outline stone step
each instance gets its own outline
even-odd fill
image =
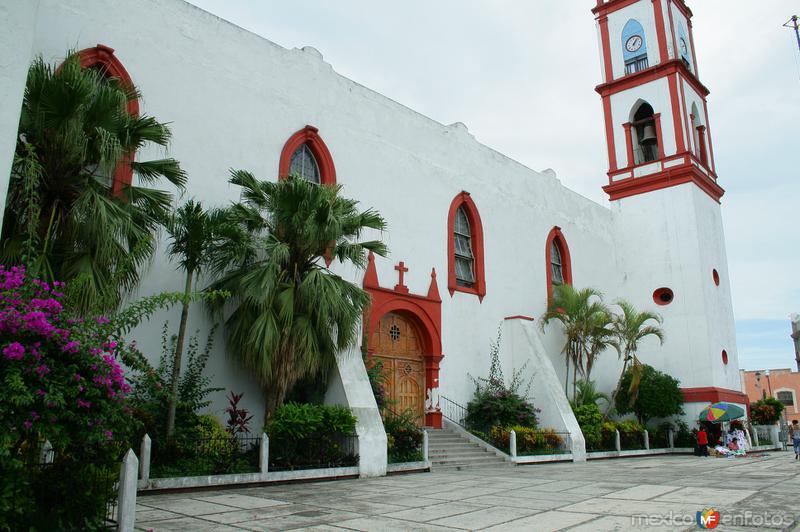
[[[479,464],[471,464],[467,465],[463,464],[441,465],[436,465],[436,471],[459,471],[463,470],[486,469],[493,469],[509,467],[510,464],[503,462],[493,462],[495,463]]]
[[[429,457],[432,464],[452,464],[456,463],[460,464],[479,463],[494,462],[492,463],[503,462],[503,459],[499,457],[490,455],[486,455],[482,456],[469,456],[457,457],[439,458]]]
[[[432,447],[441,448],[446,448],[458,446],[465,446],[480,447],[479,445],[470,441],[461,439],[457,441],[435,442],[429,442],[429,447],[434,448]]]

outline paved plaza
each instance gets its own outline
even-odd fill
[[[800,464],[790,452],[775,452],[768,455],[731,460],[677,455],[514,467],[508,466],[470,470],[426,473],[379,478],[140,496],[137,508],[137,529],[160,531],[185,530],[229,532],[242,530],[391,531],[454,530],[527,531],[568,530],[595,532],[618,530],[698,530],[694,522],[697,511],[710,507],[720,512],[721,524],[717,530],[800,530]]]

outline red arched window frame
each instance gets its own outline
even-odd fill
[[[462,190],[452,201],[448,215],[447,239],[448,245],[448,287],[451,297],[457,291],[477,295],[480,301],[485,297],[486,291],[484,259],[484,243],[482,225],[478,210],[469,193]],[[475,281],[472,287],[461,286],[457,283],[455,267],[455,246],[454,237],[456,212],[462,206],[470,225],[472,250],[474,257],[474,273]]]
[[[78,53],[81,68],[99,68],[110,77],[117,78],[121,83],[130,87],[134,86],[131,77],[121,62],[114,54],[114,49],[99,43],[96,47],[84,49]],[[117,196],[121,193],[124,186],[130,186],[133,179],[133,170],[131,166],[134,156],[133,152],[124,156],[115,170],[112,186],[112,194]],[[139,116],[139,102],[138,99],[129,102],[127,108],[129,114],[133,116]]]
[[[552,245],[554,242],[561,255],[562,263],[562,271],[565,284],[572,285],[572,281],[571,258],[568,245],[560,227],[556,226],[550,232],[547,238],[545,249],[546,263],[546,268],[547,290],[548,302],[553,298],[553,284],[551,260],[552,256],[551,251]]]
[[[336,184],[336,173],[335,168],[331,154],[318,132],[319,130],[315,126],[307,125],[302,129],[294,133],[286,142],[281,153],[279,165],[279,179],[286,179],[289,175],[291,159],[296,150],[304,144],[306,144],[314,156],[319,167],[321,184],[330,185]]]

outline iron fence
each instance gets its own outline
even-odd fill
[[[110,454],[107,450],[95,452],[84,449],[73,454],[56,452],[51,448],[41,448],[18,455],[17,460],[6,462],[7,467],[0,471],[1,486],[0,503],[4,508],[0,520],[0,528],[14,530],[53,530],[116,529],[121,454],[115,446]]]
[[[221,437],[199,438],[178,438],[166,442],[153,440],[151,455],[151,478],[159,478],[260,472],[259,453],[261,438],[247,435],[229,435]]]
[[[358,437],[354,434],[321,434],[321,433],[298,439],[282,437],[270,438],[269,471],[279,471],[358,466]]]
[[[668,431],[661,429],[649,429],[648,431],[650,448],[653,449],[664,449],[669,448],[669,440]]]
[[[527,436],[525,433],[517,435],[517,456],[534,456],[539,455],[562,454],[570,453],[572,449],[571,440],[571,435],[567,432],[558,432],[546,429],[532,431],[531,436]]]
[[[611,431],[603,430],[599,441],[595,442],[586,442],[587,451],[592,452],[601,452],[616,451],[615,431]]]
[[[463,428],[467,429],[466,423],[467,409],[463,406],[455,402],[444,396],[440,396],[440,407],[443,417],[451,422],[455,423]]]
[[[644,433],[641,431],[623,431],[619,430],[620,438],[620,450],[639,450],[644,449]]]

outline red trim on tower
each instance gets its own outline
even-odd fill
[[[689,183],[693,183],[719,203],[725,191],[711,178],[706,175],[692,163],[691,157],[689,162],[647,176],[622,179],[603,187],[604,191],[608,194],[611,201],[644,193]]]
[[[121,62],[114,54],[114,49],[99,43],[96,47],[82,50],[78,53],[81,68],[98,68],[110,77],[118,79],[122,84],[130,88],[134,87],[131,77]],[[135,153],[129,153],[124,155],[117,165],[114,174],[112,186],[112,193],[115,197],[120,195],[124,186],[131,186],[133,179],[133,170],[131,166]],[[128,114],[138,118],[140,112],[139,101],[135,99],[128,102],[127,107]]]
[[[611,82],[614,78],[612,56],[610,44],[610,38],[608,26],[608,17],[601,17],[598,21],[600,29],[601,40],[601,44],[603,52],[605,76],[604,77],[605,82]]]
[[[702,97],[706,97],[711,93],[696,77],[688,68],[682,60],[674,59],[643,70],[597,86],[594,90],[602,96],[608,96],[634,88],[659,79],[668,77],[669,75],[681,72],[692,87]]]
[[[454,292],[462,292],[477,295],[481,303],[486,293],[486,288],[484,262],[484,243],[481,219],[475,204],[468,192],[462,191],[452,200],[448,215],[447,232],[448,272],[448,289],[452,298]],[[455,254],[454,231],[455,218],[457,209],[463,206],[470,225],[475,281],[473,287],[458,286],[455,270]]]
[[[551,259],[552,259],[551,248],[552,243],[555,242],[561,255],[562,263],[562,273],[565,284],[570,285],[573,283],[571,266],[571,257],[568,245],[560,227],[555,226],[547,236],[545,247],[547,294],[548,302],[553,298],[553,285]]]
[[[660,62],[665,62],[669,60],[667,44],[666,27],[663,15],[661,0],[652,0],[652,4],[654,11],[656,30],[660,56]]]
[[[438,296],[438,292],[435,269],[431,271],[431,281],[427,296],[412,294],[407,291],[391,290],[380,286],[374,261],[374,254],[369,252],[368,263],[363,282],[363,288],[370,295],[371,303],[364,317],[366,334],[368,358],[374,354],[370,341],[382,317],[391,312],[399,313],[411,319],[420,331],[425,363],[425,426],[442,429],[442,417],[438,397],[440,363],[443,358],[441,339],[441,300]]]
[[[709,163],[709,167],[712,172],[716,173],[714,153],[713,147],[713,143],[710,128],[710,124],[708,116],[707,102],[703,98],[703,105],[704,109],[705,121],[707,137],[710,159]]]
[[[659,158],[663,158],[666,157],[663,139],[663,136],[661,120],[661,113],[654,113],[654,118],[657,134],[657,138],[659,154]]]
[[[597,5],[591,11],[597,15],[607,15],[614,12],[639,2],[641,0],[597,0]],[[691,10],[685,5],[684,0],[673,0],[678,8],[689,17],[693,16]]]
[[[679,56],[677,39],[672,9],[671,8],[671,0],[667,0],[667,10],[669,19],[672,44],[673,44],[673,53],[677,58],[678,54]]]
[[[614,133],[613,116],[611,106],[610,97],[604,96],[602,100],[603,101],[604,115],[606,130],[606,136],[609,159],[609,167],[611,172],[616,171],[618,167],[615,144]]]
[[[707,167],[709,167],[707,150],[706,145],[705,136],[706,138],[706,127],[702,125],[697,127],[698,135],[699,150],[700,152],[699,157],[701,162]]]
[[[688,103],[685,96],[685,87],[682,76],[678,76],[678,82],[680,85],[683,114],[683,117],[687,139],[689,139],[689,150],[691,150],[694,140],[693,124],[689,117],[690,113]]]
[[[686,151],[685,138],[683,131],[680,113],[680,103],[678,95],[678,91],[677,82],[678,84],[677,74],[673,74],[669,76],[668,83],[671,105],[673,113],[673,124],[676,141],[677,154]]]
[[[325,143],[320,136],[316,127],[309,125],[296,132],[288,139],[283,148],[280,156],[279,167],[279,178],[284,179],[288,177],[291,163],[291,157],[301,145],[306,144],[314,156],[319,167],[321,184],[330,185],[336,184],[336,172],[332,157]]]
[[[696,76],[699,78],[699,70],[697,62],[696,53],[694,45],[693,32],[693,25],[690,18],[687,18],[687,20],[689,35],[690,44],[692,52],[692,57],[695,77]]]
[[[746,394],[740,391],[715,387],[698,387],[694,388],[681,388],[681,392],[686,403],[706,403],[729,402],[747,405],[749,410],[750,400]]]
[[[623,124],[624,130],[625,128],[626,146],[628,163],[626,164],[630,167],[634,166],[635,164],[633,145],[632,136],[632,125],[629,121],[628,123]],[[660,132],[659,137],[660,139]]]

